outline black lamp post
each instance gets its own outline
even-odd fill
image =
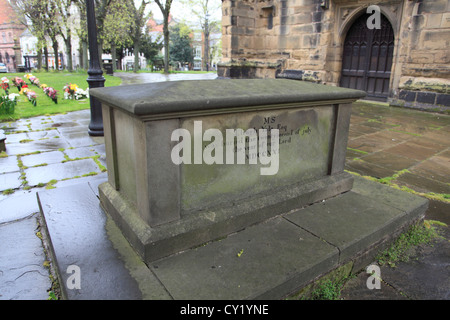
[[[88,34],[90,58],[87,81],[89,84],[89,89],[101,87],[104,87],[105,78],[103,76],[103,72],[100,65],[98,50],[97,34],[97,30],[95,16],[94,0],[86,0],[87,12]],[[91,118],[88,133],[92,136],[104,136],[101,104],[97,99],[91,96],[90,100]]]

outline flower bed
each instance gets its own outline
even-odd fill
[[[22,79],[18,77],[14,77],[16,78],[13,78],[12,83],[13,81],[14,87],[15,85],[20,93],[21,90],[23,85],[25,85],[25,81]]]
[[[3,78],[2,76],[0,85],[3,90],[4,90],[7,95],[9,94],[9,82],[8,78],[4,77]]]
[[[45,87],[43,87],[43,90],[46,95],[51,98],[54,103],[57,104],[57,90],[51,87],[49,87],[45,85]],[[42,86],[41,87],[42,89]]]
[[[37,97],[36,92],[35,92],[27,87],[29,86],[25,84],[26,85],[23,85],[21,90],[20,93],[26,96],[31,103],[35,106],[37,105]]]
[[[89,94],[88,89],[84,90],[78,87],[78,85],[69,83],[64,86],[64,98],[67,99],[71,99],[78,100],[82,99],[89,98]]]

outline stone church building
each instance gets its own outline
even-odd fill
[[[288,78],[358,89],[366,91],[368,99],[383,101],[388,101],[391,105],[450,110],[450,43],[450,0],[395,0],[391,1],[363,0],[222,0],[223,58],[218,70],[219,76],[230,78]]]

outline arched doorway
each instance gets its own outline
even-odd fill
[[[344,43],[342,67],[340,86],[350,88],[366,91],[369,99],[386,100],[389,94],[389,87],[394,48],[394,34],[392,26],[386,17],[381,13],[381,18],[380,29],[370,29],[366,26],[370,14],[364,14],[356,19],[348,31]]]

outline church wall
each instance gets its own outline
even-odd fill
[[[448,47],[450,47],[450,3],[446,0],[427,1],[417,0],[372,1],[360,0],[223,0],[222,12],[223,52],[223,61],[219,65],[219,76],[235,78],[263,78],[286,77],[332,85],[339,85],[342,63],[343,43],[348,30],[356,19],[367,10],[367,6],[375,4],[381,9],[381,13],[391,22],[395,36],[395,44],[390,83],[389,101],[394,104],[421,107],[424,101],[445,106],[450,106],[449,98],[450,58]]]

